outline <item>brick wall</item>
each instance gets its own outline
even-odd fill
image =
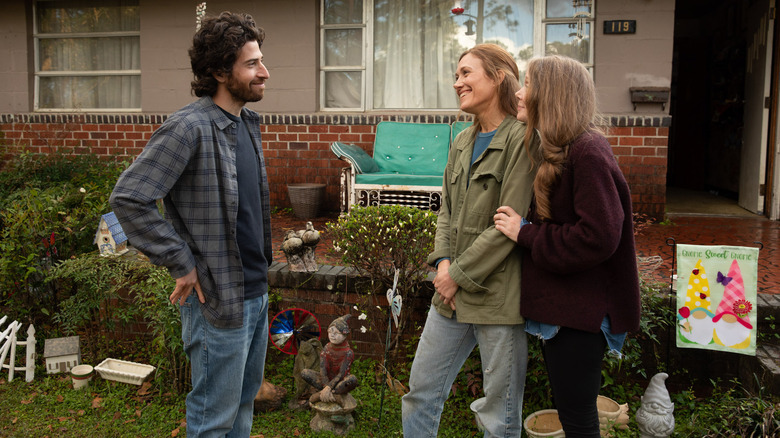
[[[280,311],[292,308],[299,308],[309,311],[318,319],[321,329],[321,340],[323,344],[328,343],[326,329],[333,320],[346,314],[353,315],[349,323],[351,329],[350,340],[356,355],[382,360],[384,353],[384,348],[387,331],[387,312],[389,308],[385,294],[370,295],[365,292],[370,290],[369,279],[356,276],[352,268],[338,266],[320,265],[318,271],[314,273],[289,271],[287,262],[274,262],[269,268],[268,279],[270,288],[271,300],[269,307],[269,321]],[[421,284],[419,291],[409,292],[403,291],[403,310],[410,315],[409,325],[404,331],[404,337],[397,350],[395,359],[401,360],[416,350],[416,337],[420,335],[434,291],[430,277]],[[362,310],[372,316],[363,320],[357,319]],[[398,327],[392,326],[392,337],[398,332]],[[383,311],[376,311],[376,306],[382,307]],[[360,327],[366,327],[366,332],[361,331]]]
[[[271,187],[271,202],[274,207],[290,207],[286,185],[296,183],[326,183],[325,211],[337,211],[339,203],[339,169],[346,164],[335,158],[328,147],[335,141],[359,144],[371,152],[376,126],[382,120],[425,123],[451,123],[456,119],[450,115],[261,115],[261,127],[263,134],[263,145]],[[89,153],[121,160],[130,160],[139,154],[155,129],[165,120],[166,115],[132,114],[0,114],[0,154],[5,155],[17,152],[22,148],[41,153],[57,151],[80,154]],[[663,219],[665,196],[668,138],[671,117],[607,116],[600,121],[631,188],[635,210],[655,219]]]

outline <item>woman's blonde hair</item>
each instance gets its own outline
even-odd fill
[[[540,134],[542,160],[534,182],[534,192],[538,215],[543,219],[551,219],[549,196],[551,189],[561,175],[567,156],[570,143],[585,131],[597,131],[593,124],[596,114],[596,97],[594,81],[588,71],[578,60],[558,55],[550,55],[545,57],[530,59],[526,72],[529,82],[525,95],[525,103],[528,119],[527,123],[526,142],[531,141],[535,129]]]
[[[479,44],[462,53],[459,58],[459,62],[466,54],[470,54],[480,60],[488,78],[495,81],[499,80],[500,76],[499,72],[503,72],[504,76],[498,87],[499,103],[500,109],[506,114],[516,114],[518,100],[516,94],[520,87],[519,82],[520,73],[515,60],[510,53],[503,48],[495,44]],[[481,127],[480,119],[475,114],[473,124],[477,129],[473,132],[478,132]]]

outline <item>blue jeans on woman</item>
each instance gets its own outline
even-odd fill
[[[204,318],[196,295],[191,295],[181,307],[182,335],[185,351],[190,360],[192,371],[192,391],[187,395],[186,404],[187,436],[200,438],[223,437],[249,437],[252,428],[254,399],[263,381],[264,367],[268,338],[268,295],[244,301],[243,327],[232,329],[222,329],[214,327]]]
[[[484,428],[484,437],[520,437],[522,428],[522,408],[527,360],[527,339],[523,325],[460,324],[455,318],[446,318],[431,307],[421,336],[411,370],[409,393],[402,398],[402,419],[404,436],[412,438],[436,437],[444,404],[457,375],[474,348],[478,344],[482,364],[484,397],[472,404],[472,408]]]

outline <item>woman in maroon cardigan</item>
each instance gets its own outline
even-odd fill
[[[547,56],[529,61],[524,87],[519,91],[518,119],[528,123],[527,136],[537,130],[541,136],[543,160],[534,182],[534,201],[525,218],[506,205],[499,208],[494,219],[497,228],[523,248],[521,291],[521,313],[526,320],[526,331],[542,339],[544,357],[558,414],[567,437],[600,437],[596,402],[601,383],[601,364],[606,348],[619,353],[627,332],[639,328],[640,304],[630,191],[607,140],[593,125],[596,112],[595,86],[589,73],[579,61],[560,56]]]

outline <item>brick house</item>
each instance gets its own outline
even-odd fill
[[[777,220],[780,212],[777,157],[778,129],[777,95],[778,69],[775,0],[738,1],[672,0],[386,0],[215,0],[206,2],[207,14],[228,10],[251,13],[268,34],[262,49],[271,75],[264,100],[249,106],[262,115],[263,144],[271,185],[272,206],[288,207],[287,183],[326,183],[325,210],[338,210],[339,169],[345,165],[328,150],[332,141],[358,144],[370,151],[378,121],[451,122],[459,116],[451,79],[459,53],[479,41],[498,42],[510,49],[522,70],[528,58],[554,52],[576,57],[590,68],[596,82],[603,125],[618,161],[631,186],[636,211],[662,219],[668,187],[730,195],[745,209]],[[0,146],[4,155],[24,147],[41,152],[61,150],[125,159],[137,156],[152,133],[170,113],[191,101],[188,50],[196,23],[196,3],[183,1],[119,0],[94,1],[94,7],[67,0],[7,0],[0,5]]]

